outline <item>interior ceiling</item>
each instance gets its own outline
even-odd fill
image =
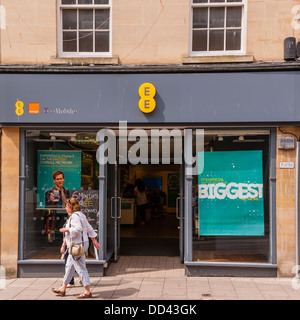
[[[74,130],[64,131],[54,131],[50,132],[35,130],[30,130],[26,132],[27,138],[40,142],[44,141],[47,142],[63,142],[68,143],[71,148],[81,148],[81,149],[94,151],[98,149],[99,144],[96,140],[97,132],[99,131],[88,131],[74,132]],[[208,146],[211,142],[216,141],[221,137],[225,140],[231,137],[235,142],[239,142],[238,139],[241,135],[246,140],[252,139],[253,141],[262,142],[254,138],[259,138],[258,136],[264,135],[268,135],[271,133],[267,130],[205,130],[204,143]],[[153,134],[150,129],[146,129],[147,136],[149,137],[148,142],[149,148],[149,152],[151,147],[151,133]],[[139,137],[137,135],[137,139],[133,141],[127,141],[128,149],[138,141],[139,141]],[[170,139],[171,152],[173,149],[173,139]],[[120,135],[119,134],[119,130],[114,130],[116,136]],[[181,129],[181,135],[183,136],[184,133]],[[139,134],[137,130],[136,135]],[[51,140],[55,138],[57,140]],[[129,133],[130,129],[127,130]]]
[[[55,136],[58,138],[69,138],[75,136],[77,139],[80,138],[86,139],[87,137],[95,139],[98,131],[83,131],[74,133],[74,130],[66,131],[55,132],[55,131],[51,132],[47,132],[36,130],[29,130],[25,133],[27,137],[46,138],[50,138],[51,136]],[[242,135],[245,136],[268,135],[270,134],[269,130],[204,130],[205,134],[205,138],[210,139],[213,137],[226,136],[238,136]],[[150,129],[145,130],[141,129],[146,132],[149,137],[152,133]],[[114,130],[115,135],[118,136],[119,134],[119,130]],[[183,130],[180,129],[182,137],[184,134]],[[170,132],[171,129],[165,129]]]

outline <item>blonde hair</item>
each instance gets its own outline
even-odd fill
[[[76,211],[80,211],[81,209],[81,207],[77,199],[73,198],[72,198],[65,200],[65,204],[71,209],[72,213]]]

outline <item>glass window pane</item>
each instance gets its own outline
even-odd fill
[[[226,33],[226,50],[240,50],[241,48],[241,30],[227,30]]]
[[[62,0],[62,5],[67,5],[72,4],[70,5],[75,4],[76,4],[76,0]]]
[[[106,10],[95,10],[95,30],[102,29],[109,29],[109,10],[105,9]]]
[[[78,4],[93,4],[92,1],[93,0],[78,0]]]
[[[95,51],[98,52],[109,52],[109,32],[96,32],[95,35]]]
[[[209,1],[207,0],[193,0],[193,3],[206,3]]]
[[[193,28],[207,28],[208,18],[208,8],[194,8],[193,11]]]
[[[79,32],[79,52],[93,52],[93,32]]]
[[[81,206],[81,211],[87,218],[94,230],[98,230],[99,194],[99,184],[98,180],[99,172],[99,165],[95,155],[95,144],[82,141],[85,139],[95,139],[97,132],[85,130],[82,132],[69,130],[63,139],[59,139],[54,143],[47,142],[50,138],[50,131],[27,131],[26,140],[26,179],[25,196],[26,202],[25,206],[24,235],[24,259],[61,259],[61,254],[59,249],[63,240],[63,234],[59,232],[67,220],[68,215],[63,204],[63,198],[75,195]],[[57,183],[62,184],[64,196],[60,189],[54,202],[50,199],[51,191],[53,191]],[[87,259],[95,259],[94,247],[90,244],[87,254]],[[78,134],[75,141],[69,141],[74,133]],[[68,163],[63,164],[58,160],[67,158],[68,156]],[[51,165],[45,165],[45,158],[51,161]],[[63,171],[63,176],[58,171]],[[64,177],[63,181],[60,179]],[[87,199],[92,201],[85,201]]]
[[[73,10],[73,9],[71,10],[64,10],[62,11],[63,17],[63,28],[64,30],[77,29],[77,10]]]
[[[209,50],[212,51],[219,51],[224,50],[224,31],[222,30],[210,30],[209,33]]]
[[[240,7],[228,7],[227,10],[226,26],[229,27],[241,27],[242,15],[242,8]]]
[[[210,3],[223,3],[226,1],[224,0],[210,0]]]
[[[234,143],[235,137],[224,134],[224,140],[220,141],[216,140],[212,153],[208,145],[204,153],[204,171],[197,176],[193,176],[193,261],[228,262],[238,262],[242,263],[253,262],[268,263],[270,258],[270,218],[268,188],[269,170],[265,169],[269,167],[269,136],[253,135],[253,139],[261,139],[262,142],[238,146]],[[237,198],[228,200],[224,187],[233,182],[242,183],[242,179],[247,184],[255,182],[260,186],[262,193],[258,192],[256,197],[246,199]],[[207,129],[206,134],[207,139],[212,139],[212,136]],[[233,215],[240,218],[234,220]],[[228,230],[224,236],[226,227]],[[222,194],[221,198],[216,196]]]
[[[224,27],[224,22],[225,8],[218,7],[214,8],[212,8],[214,7],[210,8],[210,20],[209,27],[212,28],[220,28]]]
[[[242,2],[242,0],[227,0],[227,2]]]
[[[77,50],[77,32],[63,32],[63,51],[66,52],[76,52]]]
[[[207,51],[207,31],[205,30],[195,30],[193,31],[193,35],[192,50],[195,51]]]
[[[98,4],[109,4],[109,0],[94,0],[95,2],[93,3]]]
[[[79,10],[79,29],[93,29],[93,10]]]

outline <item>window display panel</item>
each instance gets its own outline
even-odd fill
[[[64,226],[68,217],[64,204],[66,199],[73,197],[78,199],[83,212],[94,229],[98,234],[99,214],[99,184],[98,180],[99,172],[99,166],[95,156],[98,144],[95,138],[96,132],[64,132],[54,133],[35,130],[26,132],[26,171],[25,228],[24,259],[59,259],[63,257],[60,252],[63,236],[58,230]],[[87,255],[88,259],[97,259],[98,254],[91,242]]]
[[[238,262],[265,263],[269,262],[269,199],[268,192],[269,170],[269,135],[259,135],[249,132],[243,136],[235,135],[224,132],[224,137],[215,136],[208,131],[205,135],[205,149],[202,155],[204,160],[204,169],[193,178],[193,261],[200,261]]]

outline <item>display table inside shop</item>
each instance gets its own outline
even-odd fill
[[[121,205],[121,216],[120,223],[123,224],[127,224],[132,225],[135,223],[136,215],[136,209],[135,198],[122,198]]]

